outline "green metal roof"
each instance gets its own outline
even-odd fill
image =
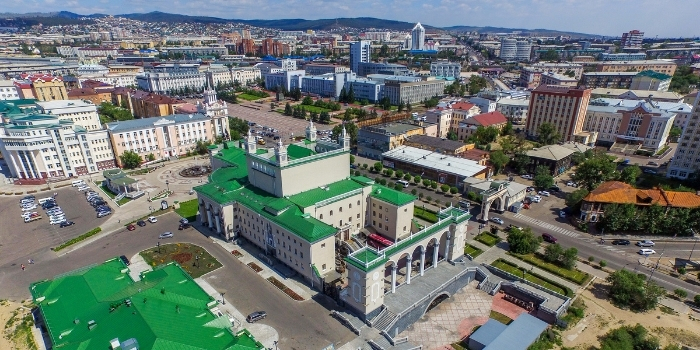
[[[228,350],[265,349],[247,332],[231,333],[228,318],[217,318],[207,310],[218,303],[210,296],[176,263],[167,264],[156,270],[144,273],[140,282],[135,282],[129,277],[127,268],[117,257],[98,265],[88,266],[48,280],[37,282],[30,285],[30,292],[43,315],[54,348],[74,350],[83,349],[109,349],[111,339],[117,339],[121,342],[134,338],[141,349],[185,350],[196,349],[224,349]]]
[[[408,238],[401,240],[383,250],[378,251],[371,247],[364,247],[344,259],[348,264],[352,265],[365,272],[375,269],[383,265],[388,261],[390,257],[396,254],[419,241],[423,240],[431,235],[448,227],[453,223],[461,223],[468,220],[471,216],[469,213],[457,208],[452,207],[438,212],[439,221],[436,223],[410,235]]]
[[[363,176],[352,176],[351,179],[362,184],[369,185],[375,184],[375,182],[373,179]]]
[[[316,152],[310,149],[293,144],[291,144],[287,146],[287,153],[290,160],[299,159],[311,156],[316,154]]]
[[[635,76],[644,76],[652,78],[652,79],[663,80],[671,79],[673,77],[672,76],[662,73],[656,72],[651,70],[647,70],[645,71],[640,72]]]
[[[323,187],[324,188],[315,188],[292,196],[288,199],[300,207],[305,208],[320,202],[331,200],[335,198],[339,200],[345,197],[343,195],[352,193],[354,191],[362,189],[364,186],[357,182],[352,180],[342,180]]]
[[[387,187],[378,185],[373,185],[373,189],[370,195],[375,198],[394,205],[399,206],[405,205],[416,200],[416,198],[412,195],[391,189]]]

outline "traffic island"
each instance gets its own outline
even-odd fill
[[[197,245],[186,243],[175,243],[173,244],[166,244],[145,250],[139,253],[150,267],[155,267],[173,262],[177,262],[192,278],[198,278],[221,267],[223,265],[203,248]]]

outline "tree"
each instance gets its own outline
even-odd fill
[[[616,178],[616,164],[607,155],[600,153],[596,154],[579,165],[575,174],[572,178],[577,183],[590,191],[594,189],[602,183]]]
[[[380,162],[375,162],[373,166],[374,170],[377,172],[381,172],[383,167],[382,163]]]
[[[499,130],[492,126],[486,127],[478,126],[474,133],[468,139],[468,141],[483,145],[493,142],[496,140],[499,134]]]
[[[554,185],[554,180],[552,176],[548,167],[542,165],[538,165],[535,171],[534,182],[535,186],[541,188],[545,189],[550,187]]]
[[[247,121],[236,117],[232,117],[234,118],[229,118],[229,124],[230,140],[238,140],[242,138],[242,136],[247,134],[250,126]]]
[[[155,161],[156,157],[153,153],[149,153],[147,156],[147,160],[150,161]]]
[[[442,184],[440,187],[440,190],[444,193],[448,193],[450,189],[450,186],[446,184]]]
[[[472,75],[469,79],[468,90],[470,95],[475,95],[484,88],[486,88],[488,84],[486,79],[480,76],[476,75]]]
[[[652,309],[656,307],[659,298],[665,294],[665,290],[659,286],[653,281],[646,281],[646,276],[642,274],[638,274],[624,269],[613,272],[605,280],[612,285],[609,290],[609,296],[617,306],[628,307],[634,311],[644,311]]]
[[[347,133],[350,137],[351,144],[357,144],[357,137],[359,130],[357,126],[352,122],[347,122],[341,125],[336,125],[332,130],[331,134],[333,139],[337,139],[341,133],[343,126],[345,127]]]
[[[423,186],[426,188],[428,188],[431,184],[431,180],[427,179],[423,179],[422,182]]]
[[[447,139],[455,141],[457,141],[458,137],[457,133],[453,131],[449,131],[447,134]]]
[[[635,165],[631,165],[626,167],[620,172],[619,181],[620,181],[633,185],[636,183],[638,176],[642,174],[642,171],[639,166]]]
[[[319,118],[320,123],[327,124],[329,124],[331,120],[331,117],[329,113],[330,112],[324,111],[320,113]]]
[[[694,302],[696,306],[700,307],[700,294],[698,294],[694,296]]]
[[[340,92],[338,100],[343,103],[346,103],[347,101],[347,92],[344,86],[342,89],[341,87],[341,92]]]
[[[363,169],[367,169],[368,168],[368,164],[364,163],[365,164],[362,164]]]
[[[310,96],[306,96],[302,101],[301,105],[313,105],[313,100]]]
[[[203,155],[209,152],[208,147],[209,146],[211,145],[211,142],[207,141],[208,142],[204,142],[200,140],[199,142],[198,140],[195,146],[195,150],[198,154]]]
[[[600,344],[600,350],[655,350],[660,349],[659,341],[655,336],[650,336],[645,328],[639,324],[632,326],[623,326],[610,330],[601,339]],[[670,350],[672,349],[666,346],[665,350]]]
[[[573,210],[572,214],[573,213],[579,212],[582,199],[589,194],[588,190],[584,188],[580,188],[572,192],[567,195],[565,201],[566,205]]]
[[[417,176],[414,176],[413,180],[414,184],[418,185],[419,183],[420,185],[421,181],[423,181],[420,175],[415,175]]]
[[[560,59],[559,53],[555,50],[551,49],[540,55],[540,60],[545,61],[559,61]]]
[[[499,150],[497,151],[491,152],[490,156],[490,160],[494,167],[495,173],[496,174],[498,174],[510,160],[508,156],[507,155],[503,153],[504,152]]]
[[[350,155],[350,164],[354,164],[355,163],[355,159],[356,159],[354,155]]]
[[[404,173],[402,170],[396,170],[396,176],[399,180],[400,179],[403,177]]]
[[[542,240],[542,238],[538,236],[535,236],[531,229],[532,228],[527,227],[523,229],[513,227],[508,231],[507,240],[510,247],[510,251],[517,254],[527,254],[534,253],[538,248]]]
[[[575,77],[575,72],[572,70],[568,70],[566,71],[565,71],[563,75],[573,78]]]
[[[669,133],[668,137],[672,140],[677,140],[679,136],[680,137],[682,133],[682,129],[681,128],[677,126],[673,126],[669,132]]]
[[[349,103],[351,104],[355,102],[355,95],[353,86],[351,83],[347,98],[347,103]]]
[[[413,176],[409,173],[405,173],[403,177],[404,180],[410,182],[413,178]]]
[[[688,294],[684,289],[678,288],[674,290],[674,295],[678,297],[680,299],[684,299],[686,298]]]
[[[386,176],[387,175],[388,177],[392,177],[394,173],[394,171],[395,170],[388,168],[384,170]]]
[[[291,105],[288,101],[285,105],[284,115],[291,116],[292,116],[293,113]]]
[[[400,100],[398,105],[397,110],[398,112],[402,112],[404,109],[405,108],[405,104],[403,100]]]
[[[129,151],[124,151],[124,152],[120,157],[121,162],[123,167],[127,169],[133,169],[137,167],[141,164],[142,160],[141,156],[136,153],[137,152]]]
[[[562,256],[561,259],[561,264],[564,268],[569,269],[573,269],[575,265],[577,260],[577,256],[578,252],[576,248],[572,247],[570,247],[564,251]]]
[[[434,190],[436,190],[438,187],[438,185],[436,181],[431,181],[430,187]]]
[[[501,131],[501,136],[509,136],[514,134],[514,130],[512,122],[508,121]]]
[[[552,263],[558,263],[564,251],[560,244],[556,243],[555,244],[551,244],[546,246],[545,249],[544,254],[543,256],[545,261]]]
[[[545,122],[540,124],[537,130],[538,138],[539,142],[545,145],[551,145],[557,143],[561,139],[561,135],[557,131],[553,124]]]
[[[454,195],[458,193],[458,188],[454,186],[451,186],[450,189],[450,194]]]
[[[527,166],[530,162],[530,157],[528,156],[523,152],[516,152],[511,163],[512,163],[512,166],[518,174],[521,174],[525,172]]]

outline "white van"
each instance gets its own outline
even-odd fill
[[[399,180],[395,183],[403,185],[404,188],[406,188],[410,185],[409,184],[407,181],[403,180]]]
[[[40,205],[42,205],[48,201],[54,200],[54,198],[52,197],[46,197],[48,198],[43,198],[38,201]]]
[[[72,181],[72,186],[75,187],[85,185],[85,184],[84,180],[75,180],[77,181]]]
[[[81,185],[83,186],[78,187],[78,190],[82,192],[90,189],[90,187],[86,185]]]

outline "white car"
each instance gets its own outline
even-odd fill
[[[153,216],[149,216],[147,220],[151,223],[155,223],[157,222],[157,218]]]
[[[576,187],[575,186],[576,184],[572,181],[568,181],[566,184],[566,186]]]
[[[643,240],[636,243],[636,245],[640,247],[652,247],[656,244],[653,241],[649,240]]]
[[[646,255],[655,254],[655,250],[646,248],[645,248],[638,250],[638,254],[642,255]]]
[[[22,211],[29,211],[33,210],[37,208],[38,207],[34,204],[35,205],[26,206],[22,207]]]
[[[532,202],[537,203],[541,202],[542,198],[541,196],[537,195],[532,197]]]
[[[49,223],[52,225],[59,224],[65,221],[65,218],[58,219],[54,219],[52,218]]]
[[[521,175],[521,178],[525,179],[530,180],[533,178],[532,176],[528,174],[523,174],[525,175]]]
[[[85,191],[89,190],[91,188],[87,186],[81,186],[83,187],[78,187],[78,190],[82,192]]]
[[[501,225],[505,224],[504,223],[504,222],[501,218],[497,217],[494,217],[489,220],[496,223],[497,223]]]
[[[538,195],[546,197],[549,197],[550,195],[551,194],[547,191],[540,191],[539,190]]]

